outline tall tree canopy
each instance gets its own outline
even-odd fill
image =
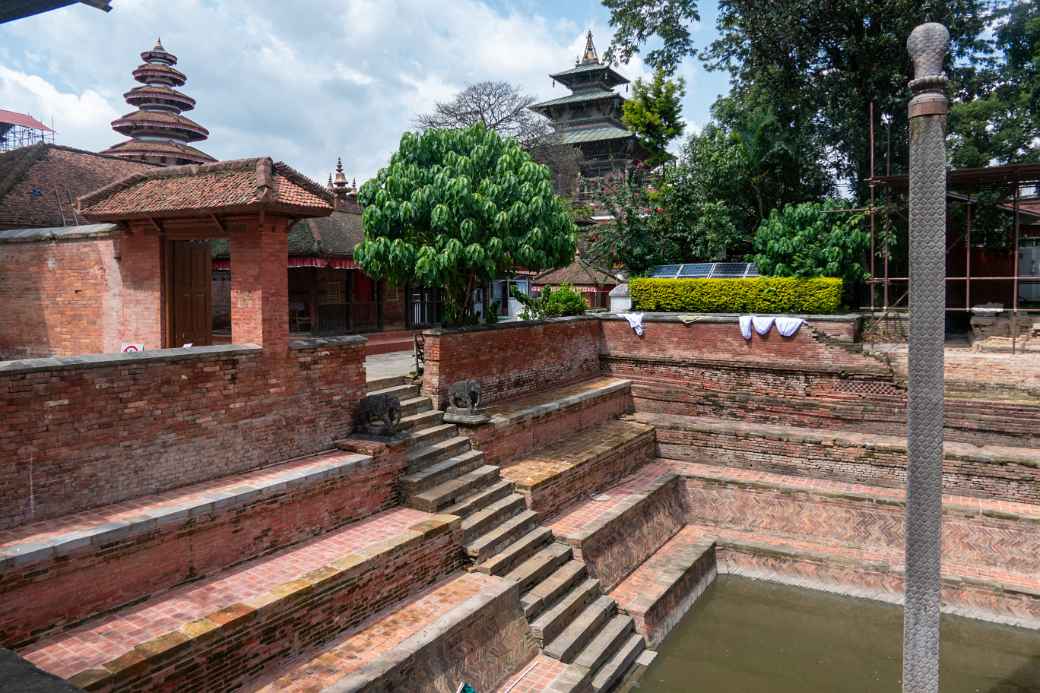
[[[517,87],[501,81],[484,81],[469,85],[449,101],[436,103],[432,112],[420,115],[415,119],[416,125],[422,129],[437,128],[464,128],[478,124],[503,136],[517,139],[521,144],[528,146],[548,135],[552,131],[547,119],[529,109],[535,98],[525,94]]]
[[[411,283],[444,288],[446,321],[457,325],[473,321],[473,293],[479,286],[520,266],[533,271],[568,265],[574,257],[576,230],[565,203],[553,193],[549,170],[533,161],[514,139],[503,137],[479,124],[463,129],[431,129],[419,134],[405,133],[388,166],[361,187],[358,198],[363,207],[364,240],[355,249],[355,258],[368,275],[400,285]]]
[[[683,79],[670,79],[664,70],[658,70],[648,82],[638,78],[633,85],[633,96],[624,102],[622,118],[625,125],[636,134],[642,145],[650,153],[645,163],[652,168],[671,159],[666,149],[671,141],[682,134],[685,124],[682,118],[681,100],[685,93],[685,83]]]

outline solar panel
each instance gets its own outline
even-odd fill
[[[675,265],[663,265],[655,267],[650,277],[667,278],[675,277],[682,266],[677,264]]]
[[[714,263],[691,263],[682,265],[682,266],[677,276],[681,278],[702,278],[710,276],[712,268]]]
[[[711,276],[721,278],[733,278],[745,276],[748,263],[727,263],[715,263]]]

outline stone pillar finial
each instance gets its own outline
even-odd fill
[[[907,40],[907,48],[914,64],[914,77],[908,84],[914,96],[910,103],[909,114],[911,118],[927,115],[945,115],[948,110],[948,101],[945,95],[945,90],[948,80],[942,66],[947,52],[950,34],[946,27],[938,23],[926,23],[915,28]]]

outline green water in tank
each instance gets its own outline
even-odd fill
[[[637,685],[639,691],[699,693],[811,693],[820,692],[877,693],[900,692],[902,612],[899,606],[732,576],[721,576],[660,646],[658,655]],[[941,693],[1040,693],[1040,632],[945,615],[942,622]]]

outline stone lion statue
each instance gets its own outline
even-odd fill
[[[400,401],[396,396],[384,394],[368,395],[361,400],[358,417],[361,426],[367,433],[375,435],[390,436],[396,432],[402,418]]]
[[[470,379],[457,382],[450,386],[448,395],[449,405],[452,409],[459,411],[466,411],[471,414],[475,413],[481,402],[481,386],[479,381]]]

